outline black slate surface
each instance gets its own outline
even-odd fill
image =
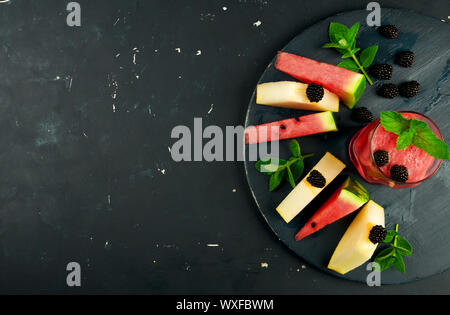
[[[175,125],[193,125],[193,117],[203,117],[203,123],[221,126],[243,124],[247,106],[256,82],[277,50],[305,28],[339,12],[365,8],[366,1],[166,1],[119,1],[115,0],[79,1],[82,8],[82,28],[69,28],[66,24],[66,0],[12,0],[0,6],[0,117],[1,121],[0,232],[0,293],[269,293],[450,293],[448,272],[425,280],[403,285],[375,288],[335,278],[314,268],[289,251],[270,231],[254,203],[247,185],[242,163],[174,163],[167,149],[173,142],[169,134]],[[383,1],[382,6],[407,8],[448,22],[449,2],[442,1]],[[69,288],[66,284],[66,265],[74,260],[82,266],[82,288]],[[252,24],[261,21],[259,28]]]
[[[450,217],[447,209],[449,185],[447,179],[450,175],[447,162],[443,162],[442,167],[434,177],[415,188],[395,190],[385,186],[368,184],[359,174],[351,161],[348,153],[350,140],[364,125],[353,122],[350,116],[352,112],[342,105],[339,112],[334,114],[339,129],[338,133],[321,134],[298,139],[304,154],[315,153],[314,157],[305,160],[305,174],[319,161],[326,152],[330,152],[346,164],[348,168],[295,218],[287,225],[275,209],[291,190],[290,185],[283,185],[274,193],[268,193],[268,177],[256,171],[253,160],[245,163],[249,183],[256,202],[266,220],[279,238],[298,255],[321,270],[348,279],[365,283],[368,274],[366,264],[342,276],[326,268],[336,246],[356,213],[325,228],[300,242],[295,241],[294,236],[313,214],[349,175],[358,180],[369,192],[370,198],[385,208],[386,227],[393,230],[399,223],[399,233],[412,243],[414,255],[405,259],[408,272],[404,275],[392,268],[382,273],[381,282],[385,284],[396,284],[424,278],[441,272],[450,268],[450,231],[447,227]],[[422,113],[436,122],[444,136],[450,133],[447,119],[450,113],[448,88],[450,27],[438,20],[398,9],[383,9],[382,25],[394,24],[401,30],[397,40],[386,39],[374,28],[367,26],[365,22],[367,14],[365,10],[353,11],[330,17],[305,30],[284,47],[283,51],[334,64],[340,63],[340,55],[334,51],[319,48],[327,41],[330,22],[338,22],[350,26],[357,22],[361,23],[357,46],[363,48],[378,44],[380,51],[373,63],[393,65],[393,78],[388,82],[399,83],[415,80],[421,83],[420,95],[410,99],[400,97],[393,99],[382,98],[376,94],[377,88],[387,80],[375,80],[374,86],[367,85],[366,91],[356,106],[367,106],[377,118],[382,110],[409,110]],[[248,108],[246,126],[253,125],[310,114],[310,112],[256,105],[254,96]],[[273,61],[260,79],[260,83],[294,79],[275,69]],[[395,64],[395,55],[404,50],[412,50],[416,56],[414,65],[410,68],[403,68]],[[288,141],[280,141],[280,157],[290,157]],[[430,257],[439,257],[439,259],[427,259]],[[379,246],[377,253],[384,247]]]

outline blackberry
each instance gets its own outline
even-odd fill
[[[378,167],[381,167],[389,163],[389,154],[387,151],[381,150],[377,150],[373,155],[375,163]]]
[[[313,186],[318,188],[322,188],[325,187],[326,183],[326,180],[320,172],[316,170],[313,170],[307,178],[307,181]]]
[[[409,176],[408,171],[406,167],[402,165],[393,165],[390,171],[390,178],[398,182],[403,183],[407,181]]]
[[[365,107],[357,107],[359,108],[355,108],[352,113],[352,119],[357,122],[362,123],[369,123],[373,121],[374,119],[374,117],[371,111],[370,111]]]
[[[399,91],[398,87],[394,84],[390,83],[386,84],[384,84],[378,89],[377,94],[383,97],[392,99],[398,96],[399,95]]]
[[[323,86],[314,83],[310,83],[312,84],[309,84],[306,90],[306,94],[308,98],[311,102],[317,102],[321,101],[324,96],[324,90]]]
[[[393,71],[393,67],[391,65],[387,64],[375,64],[371,66],[370,65],[369,71],[371,75],[377,78],[384,80],[390,80],[392,76]]]
[[[397,62],[400,66],[405,67],[410,67],[413,65],[415,57],[413,52],[411,51],[403,51],[397,55]]]
[[[398,30],[394,25],[385,25],[378,28],[381,35],[388,38],[393,39],[397,38],[398,36],[399,31]]]
[[[419,93],[420,88],[420,84],[416,81],[409,81],[411,82],[406,82],[401,84],[399,87],[399,94],[402,96],[407,98],[411,98],[415,96]]]
[[[380,225],[375,225],[371,230],[369,236],[369,240],[374,244],[382,243],[385,239],[387,235],[387,231],[384,227]]]

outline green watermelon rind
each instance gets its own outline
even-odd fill
[[[339,197],[353,204],[362,206],[364,204],[369,201],[369,194],[367,190],[357,181],[350,177],[344,182],[343,188]]]
[[[344,101],[344,104],[350,109],[352,109],[359,100],[363,94],[365,90],[366,86],[366,78],[362,75],[355,85],[355,87],[352,92],[352,97],[350,100]]]

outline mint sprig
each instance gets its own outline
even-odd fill
[[[290,150],[293,156],[287,160],[276,158],[271,158],[271,157],[259,160],[255,165],[256,169],[263,174],[270,175],[269,186],[269,190],[272,191],[276,189],[285,178],[291,185],[295,189],[296,183],[300,178],[304,170],[304,158],[312,157],[313,154],[302,156],[299,143],[295,140],[291,140],[289,144]]]
[[[376,45],[371,46],[361,51],[359,61],[355,54],[361,50],[356,47],[356,37],[359,31],[360,23],[355,23],[350,29],[341,23],[331,22],[329,28],[329,34],[330,42],[322,46],[324,48],[333,48],[342,54],[342,59],[347,59],[336,65],[338,66],[356,72],[361,71],[371,86],[373,83],[364,68],[368,68],[373,62],[378,50],[378,46]]]
[[[380,271],[388,270],[393,265],[399,272],[405,273],[406,269],[403,257],[412,255],[413,248],[409,242],[398,234],[398,225],[397,223],[394,230],[388,230],[384,243],[391,243],[389,247],[381,251],[376,257],[373,261],[380,265]]]
[[[397,150],[402,150],[407,148],[411,145],[415,146],[435,158],[444,160],[450,158],[450,153],[447,145],[443,140],[439,139],[424,121],[413,119],[405,119],[400,113],[393,111],[380,112],[380,120],[383,127],[386,131],[394,133],[398,136],[396,147]]]

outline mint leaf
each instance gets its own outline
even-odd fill
[[[430,155],[437,159],[445,160],[450,159],[450,153],[447,144],[442,140],[438,138],[431,129],[427,126],[426,128],[420,129],[416,129],[416,133],[412,140],[412,144],[417,147],[421,149]]]
[[[350,58],[351,57],[357,52],[361,49],[359,48],[354,48],[356,49],[352,49],[341,56],[342,59]]]
[[[407,148],[411,145],[413,138],[415,134],[415,130],[410,128],[402,132],[399,136],[397,140],[396,149],[398,150],[402,150]]]
[[[291,184],[292,188],[295,188],[296,185],[295,182],[292,172],[289,166],[286,167],[287,171],[286,175],[289,182]]]
[[[388,243],[392,242],[395,236],[399,234],[396,231],[392,230],[387,230],[387,234],[385,238],[384,243]]]
[[[285,174],[286,169],[285,168],[283,169],[278,171],[272,174],[269,181],[269,191],[274,191],[280,184]]]
[[[359,69],[358,68],[357,64],[352,60],[345,60],[343,61],[336,66],[347,69],[353,71],[358,72]]]
[[[346,35],[346,38],[349,43],[349,46],[353,48],[356,42],[356,37],[359,31],[360,24],[357,22],[349,29]]]
[[[383,127],[386,131],[399,135],[403,132],[407,130],[410,126],[408,119],[403,118],[403,117],[400,113],[393,111],[387,111],[385,112],[381,112],[380,115],[380,120]]]
[[[292,171],[293,177],[295,181],[299,180],[303,173],[304,169],[304,162],[303,158],[300,158],[290,166],[290,170]]]
[[[322,48],[343,48],[340,44],[336,43],[327,43],[323,45]]]
[[[301,155],[301,151],[299,143],[295,140],[291,140],[289,144],[291,152],[294,157],[300,157]]]
[[[388,269],[393,265],[395,261],[395,257],[393,255],[395,254],[395,250],[392,248],[388,248],[381,251],[374,260],[374,262],[378,263],[380,266],[380,271],[383,271]]]
[[[260,160],[255,163],[255,168],[260,172],[268,175],[272,175],[275,172],[281,168],[283,168],[287,161],[282,159],[268,157],[264,159]]]
[[[378,46],[376,45],[372,46],[371,46],[363,50],[360,54],[360,60],[363,67],[366,68],[370,66],[373,62],[378,50]]]
[[[414,119],[410,119],[410,128],[415,129],[413,130],[426,129],[428,128],[428,125],[423,121],[418,120]]]
[[[390,247],[383,250],[376,256],[375,261],[379,260],[379,261],[388,259],[388,258],[394,254],[394,252],[393,248]]]
[[[348,28],[344,25],[339,23],[333,22],[331,22],[329,28],[329,36],[331,43],[333,43],[338,44],[340,40],[345,39],[348,31]],[[346,52],[346,51],[340,44],[339,46],[341,47],[334,47],[338,52],[342,54]]]
[[[347,34],[349,30],[346,26],[340,23],[335,22],[331,22],[329,28],[329,37],[331,42],[334,43],[338,43],[340,39],[345,39]]]
[[[412,246],[406,239],[400,236],[397,236],[397,242],[395,246],[396,249],[399,254],[403,256],[411,256],[413,251]]]
[[[401,255],[394,255],[394,257],[395,259],[393,264],[396,269],[401,272],[404,273],[406,272],[405,267],[405,265],[403,259]]]

